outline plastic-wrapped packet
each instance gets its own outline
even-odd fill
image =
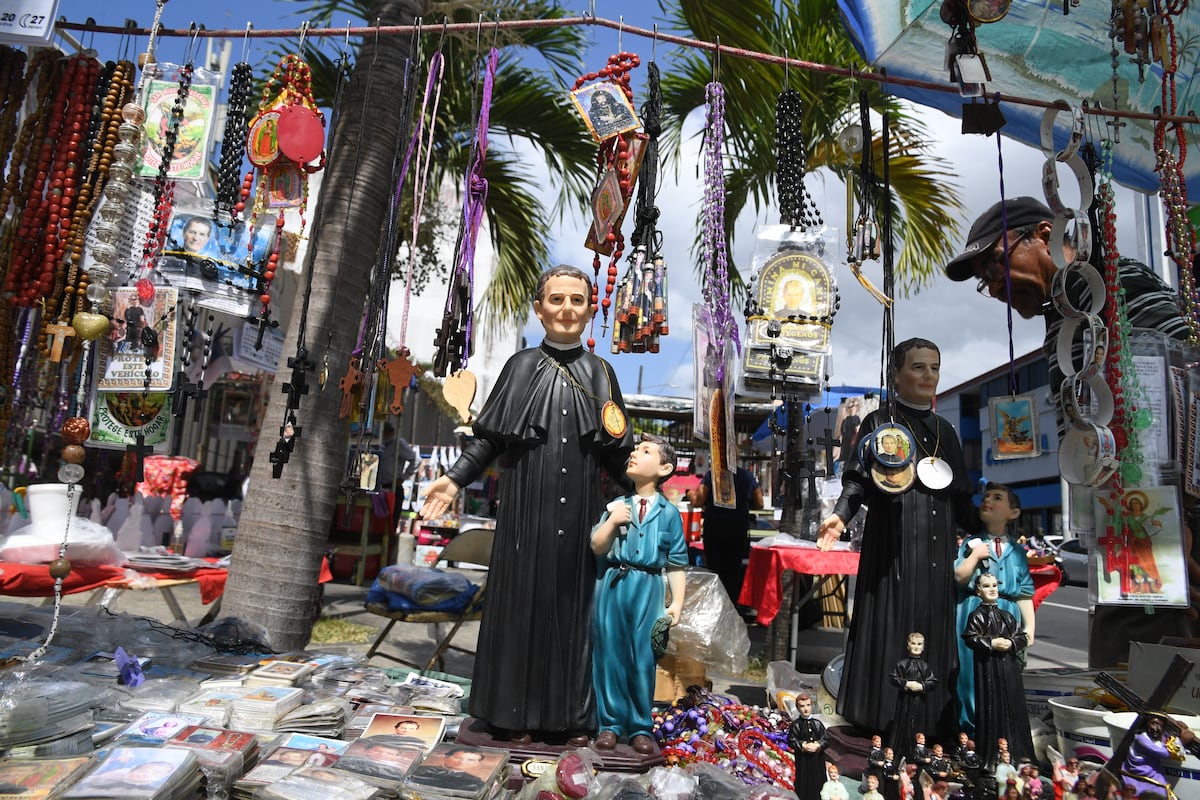
[[[548,769],[536,778],[523,786],[518,796],[518,800],[549,800],[553,797],[563,800],[579,800],[594,793],[598,785],[596,779],[598,757],[593,751],[581,748],[567,750],[560,754],[552,769]]]
[[[124,710],[141,711],[175,711],[179,705],[200,692],[199,681],[187,678],[148,678],[143,684],[130,690],[129,696],[120,701],[120,705]]]
[[[651,796],[637,779],[617,773],[605,772],[598,775],[598,788],[594,794],[595,800],[650,800]]]
[[[697,786],[697,778],[680,767],[666,766],[668,767],[653,767],[648,774],[648,788],[651,795],[659,800],[690,800]]]
[[[780,786],[768,783],[764,783],[751,788],[746,800],[798,800],[797,795],[795,793]]]
[[[696,789],[693,800],[745,800],[749,795],[750,787],[713,764],[701,761],[697,761],[690,764],[684,769],[696,779]]]
[[[801,675],[789,661],[775,661],[769,663],[767,667],[767,694],[768,704],[784,711],[792,718],[796,717],[795,697],[802,692],[807,692],[811,697],[816,697],[817,692],[816,688],[806,683]]]

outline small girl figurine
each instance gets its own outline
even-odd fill
[[[961,637],[966,628],[967,618],[981,603],[975,591],[977,577],[985,571],[995,575],[999,584],[998,605],[1021,621],[1029,645],[1033,643],[1035,621],[1033,603],[1034,586],[1024,549],[1009,539],[1007,525],[1020,516],[1020,503],[1015,493],[1007,486],[995,483],[987,483],[978,512],[987,534],[970,537],[963,543],[955,564],[955,577],[959,587],[957,618],[959,665],[957,691],[960,703],[960,727],[969,734],[975,733],[976,699],[972,651]],[[982,751],[987,759],[992,754]]]
[[[657,491],[657,485],[674,474],[676,459],[673,447],[662,438],[644,434],[629,458],[626,473],[636,487],[633,495],[613,501],[591,534],[592,548],[599,561],[593,621],[593,669],[599,730],[594,746],[606,751],[616,747],[618,736],[628,736],[633,750],[644,755],[654,753],[652,706],[655,681],[655,658],[651,642],[656,622],[666,614],[672,626],[678,624],[683,606],[687,553],[681,517],[677,509]],[[665,567],[672,603],[666,608],[662,574]]]

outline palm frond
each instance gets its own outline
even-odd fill
[[[798,91],[803,102],[802,131],[808,146],[808,172],[824,167],[842,179],[852,169],[836,144],[837,132],[857,114],[859,83],[846,76],[823,71],[791,69],[754,60],[722,56],[718,69],[711,54],[689,50],[672,54],[673,64],[663,81],[665,117],[672,123],[662,137],[668,163],[679,169],[680,123],[695,109],[704,107],[704,88],[716,72],[725,92],[727,109],[725,139],[727,171],[726,224],[730,243],[737,217],[748,205],[758,214],[769,213],[775,198],[775,97],[785,86]],[[868,86],[869,104],[877,114],[887,110],[892,121],[892,151],[889,163],[892,197],[883,199],[892,204],[899,256],[896,266],[899,284],[912,291],[930,278],[949,255],[947,231],[955,231],[962,206],[952,175],[944,160],[928,148],[926,128],[897,101]],[[716,4],[699,0],[660,0],[660,6],[675,32],[734,48],[779,54],[816,63],[863,69],[865,65],[840,25],[836,0],[744,0],[736,4]],[[876,176],[882,176],[882,148],[876,147]]]

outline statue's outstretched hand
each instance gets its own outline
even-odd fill
[[[447,476],[443,475],[430,484],[424,495],[424,502],[419,512],[422,519],[429,520],[442,516],[450,507],[459,492],[459,487]]]
[[[845,522],[836,514],[832,514],[822,522],[818,530],[818,534],[817,545],[819,549],[825,551],[829,550],[840,540],[841,536],[845,529]]]

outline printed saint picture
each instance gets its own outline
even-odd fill
[[[1041,453],[1041,444],[1038,429],[1038,417],[1037,404],[1032,394],[992,397],[989,402],[989,414],[992,436],[992,458],[998,460],[1039,457]]]
[[[641,125],[632,104],[617,84],[607,81],[602,81],[581,87],[571,92],[572,100],[596,141],[600,142],[624,132],[637,129]]]
[[[907,432],[901,428],[893,426],[885,426],[875,430],[872,446],[872,451],[876,460],[883,466],[899,466],[906,463],[911,457],[911,438]]]
[[[1180,606],[1188,606],[1188,591],[1178,499],[1174,486],[1126,488],[1117,502],[1106,492],[1095,491],[1096,537],[1097,602],[1105,604],[1122,604]]]
[[[148,293],[132,287],[124,287],[113,290],[113,323],[107,339],[101,341],[98,370],[99,374],[97,389],[103,391],[130,389],[154,391],[169,391],[175,375],[178,289],[158,286]]]
[[[419,747],[427,753],[442,740],[445,726],[445,718],[440,716],[384,713],[376,713],[362,734],[362,738],[369,738],[386,736],[397,744],[406,744]]]
[[[169,286],[201,292],[198,301],[202,306],[237,316],[244,316],[252,312],[262,287],[261,275],[273,246],[275,226],[272,219],[265,219],[253,228],[244,221],[230,222],[212,217],[211,209],[193,204],[176,208],[170,223],[164,248],[156,263],[157,275]]]
[[[178,773],[199,768],[193,751],[178,748],[164,747],[118,747],[113,749],[98,767],[69,789],[63,796],[67,798],[152,798],[157,796]]]

